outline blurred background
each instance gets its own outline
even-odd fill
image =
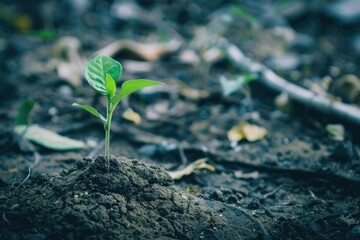
[[[306,240],[320,235],[333,239],[359,239],[359,199],[353,189],[359,189],[360,175],[360,149],[358,145],[359,119],[346,119],[328,114],[328,109],[314,110],[312,96],[319,96],[329,103],[342,103],[358,113],[360,102],[360,0],[240,0],[236,1],[204,0],[140,0],[136,1],[104,0],[23,1],[1,0],[0,7],[0,186],[7,186],[39,174],[69,169],[79,158],[96,156],[104,151],[104,133],[102,124],[86,112],[70,106],[74,102],[91,105],[104,114],[106,103],[88,84],[83,75],[85,65],[95,54],[103,53],[122,63],[124,69],[118,88],[124,80],[145,78],[163,82],[167,85],[144,89],[124,100],[115,112],[112,125],[111,153],[158,164],[168,170],[180,170],[189,165],[194,175],[180,176],[177,185],[193,194],[254,210],[256,217],[265,218],[268,230],[277,224],[274,236],[280,237],[280,223],[294,223],[307,227],[289,229],[287,239],[293,239],[303,232]],[[295,101],[288,94],[287,83],[274,90],[264,79],[264,72],[258,71],[260,67],[274,71],[274,76],[309,92],[311,97],[305,104]],[[32,134],[25,137],[12,129],[20,123],[34,128]],[[203,169],[197,169],[193,163],[200,160]],[[59,141],[57,134],[68,137]],[[349,193],[345,189],[354,186]]]

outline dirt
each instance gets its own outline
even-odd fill
[[[247,73],[234,67],[225,56],[217,52],[227,41],[236,45],[250,58],[264,64],[289,81],[330,99],[358,106],[359,82],[359,51],[356,47],[359,31],[358,19],[343,18],[342,11],[330,11],[339,1],[317,1],[313,5],[309,1],[263,2],[259,6],[251,1],[243,1],[239,4],[222,1],[178,1],[134,1],[134,5],[112,1],[84,4],[73,1],[33,3],[6,1],[0,6],[0,53],[2,63],[0,67],[0,123],[0,239],[253,239],[338,239],[353,240],[360,239],[360,167],[359,126],[292,101],[287,112],[274,103],[279,93],[269,89],[256,80],[229,96],[224,96],[220,81],[222,77],[240,76]],[[164,82],[164,86],[134,93],[115,110],[111,130],[111,171],[104,168],[103,145],[104,133],[102,124],[82,110],[71,107],[72,102],[87,103],[104,112],[105,102],[83,79],[76,85],[61,77],[56,67],[72,55],[67,52],[56,53],[55,46],[68,35],[80,43],[77,55],[86,62],[95,52],[117,40],[130,39],[138,43],[164,43],[171,39],[179,40],[181,47],[151,62],[132,50],[117,52],[113,57],[124,65],[124,72],[120,80],[146,78]],[[75,151],[54,151],[28,141],[13,131],[16,112],[22,102],[30,97],[36,104],[31,116],[30,122],[68,137],[84,141],[89,148]],[[226,133],[239,122],[246,122],[265,128],[267,132],[265,137],[254,142],[243,140],[231,144]],[[215,170],[201,169],[173,181],[166,172],[181,169],[200,159],[205,159]],[[326,128],[329,123],[343,125],[344,133],[340,140],[332,138]],[[141,117],[140,125],[126,118],[123,114],[129,107]],[[39,35],[44,29],[54,33],[53,37],[47,38]],[[135,13],[134,18],[127,19],[130,15],[119,14],[123,9]],[[27,26],[27,16],[33,25]]]
[[[243,239],[258,239],[267,234],[252,217],[238,209],[206,201],[186,193],[175,187],[173,180],[165,171],[158,166],[145,164],[137,160],[130,160],[124,157],[120,158],[111,157],[109,171],[105,164],[105,158],[100,156],[95,159],[83,159],[76,162],[75,167],[59,174],[53,173],[45,175],[32,179],[32,184],[26,188],[20,188],[2,196],[3,208],[7,214],[1,223],[2,227],[2,237],[6,239],[77,239],[81,238],[92,239],[218,239],[234,239],[239,237]],[[240,230],[233,225],[233,221],[240,225]]]

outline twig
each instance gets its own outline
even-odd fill
[[[30,176],[32,171],[30,167],[26,167],[28,168],[28,173],[24,180],[14,189],[16,190],[20,187],[27,181]]]
[[[305,89],[289,82],[277,75],[276,73],[265,66],[245,56],[239,48],[233,44],[226,42],[225,50],[230,61],[232,61],[234,65],[249,72],[258,74],[261,82],[274,90],[287,93],[289,97],[312,108],[324,113],[333,115],[346,120],[350,121],[360,126],[360,109],[356,107],[340,102],[336,102]]]
[[[321,202],[325,204],[326,204],[326,201],[319,198],[310,190],[309,191],[310,195],[313,199]]]
[[[275,194],[282,186],[283,185],[281,185],[277,187],[270,192],[267,193],[262,196],[263,198],[264,199],[265,199]]]
[[[293,169],[289,168],[272,166],[264,164],[258,163],[253,163],[247,162],[241,159],[224,157],[216,150],[207,150],[202,147],[194,146],[184,146],[183,149],[185,154],[188,152],[195,152],[206,156],[213,162],[221,165],[228,168],[232,169],[231,171],[241,168],[245,167],[246,168],[278,174],[285,174],[290,177],[295,178],[307,180],[312,179],[324,179],[338,186],[355,191],[360,191],[360,179],[348,177],[333,173],[312,170],[300,169]]]
[[[188,161],[186,156],[185,155],[183,147],[182,147],[180,143],[178,147],[180,157],[181,159],[181,166],[179,167],[183,167],[186,166],[187,162]]]

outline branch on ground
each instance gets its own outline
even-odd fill
[[[323,113],[329,114],[351,122],[360,126],[360,109],[354,106],[340,102],[337,102],[322,96],[289,82],[283,78],[279,76],[273,71],[267,67],[245,56],[241,50],[235,45],[230,43],[226,43],[226,52],[231,62],[236,66],[249,72],[258,74],[260,81],[267,86],[277,91],[287,93],[289,97],[299,102]]]

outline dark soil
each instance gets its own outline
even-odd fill
[[[57,174],[48,174],[32,179],[32,184],[25,188],[18,189],[2,196],[3,205],[1,211],[6,212],[6,217],[1,220],[2,237],[7,239],[141,239],[259,239],[266,234],[257,221],[240,210],[226,205],[215,204],[183,192],[175,187],[173,180],[165,171],[156,165],[148,165],[138,161],[125,158],[111,158],[109,172],[105,166],[105,157],[99,157],[94,160],[90,159],[83,159],[76,162],[74,168]],[[234,221],[242,227],[233,226]]]
[[[0,239],[217,239],[360,240],[360,127],[356,125],[290,100],[285,111],[274,102],[279,94],[261,84],[257,79],[229,96],[224,96],[220,82],[221,77],[241,76],[247,72],[234,66],[220,50],[227,41],[240,48],[246,56],[267,66],[288,81],[330,99],[359,107],[360,85],[360,17],[357,0],[281,1],[199,1],[87,1],[36,1],[31,4],[23,0],[17,1],[3,0],[0,7]],[[75,55],[86,63],[100,49],[116,41],[130,39],[137,43],[165,43],[172,39],[179,40],[180,47],[152,61],[133,50],[118,51],[113,57],[123,64],[124,70],[118,88],[124,80],[145,78],[160,81],[167,85],[134,93],[120,104],[114,114],[111,130],[111,150],[112,156],[110,172],[105,169],[103,157],[96,157],[104,151],[104,130],[101,123],[86,113],[71,106],[74,101],[91,105],[103,113],[106,105],[104,99],[96,94],[82,77],[81,63],[68,60]],[[36,103],[30,122],[68,137],[84,141],[90,146],[84,150],[54,151],[28,141],[13,131],[16,113],[21,103],[30,98]],[[244,121],[267,129],[267,136],[254,142],[244,141],[231,144],[226,133],[235,125]],[[199,159],[205,159],[216,171],[200,169],[174,182],[166,172],[182,169]],[[75,69],[81,75],[76,84],[61,76],[57,67],[64,62],[68,64],[65,69]],[[340,124],[345,131],[340,139],[333,139],[325,127],[330,124]],[[122,115],[129,107],[140,115],[142,123],[136,124]]]

